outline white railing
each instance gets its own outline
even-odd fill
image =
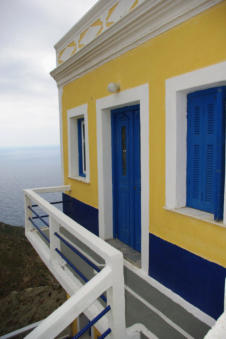
[[[218,319],[214,325],[204,338],[207,339],[221,339],[226,338],[226,279],[225,281],[225,289],[224,306],[224,311],[223,313]]]
[[[83,312],[90,319],[94,318],[103,311],[105,306],[97,299],[106,292],[107,305],[110,305],[110,311],[95,324],[99,332],[104,333],[108,328],[112,329],[109,338],[127,338],[125,323],[125,301],[124,288],[123,265],[123,258],[122,254],[104,241],[88,231],[76,222],[67,216],[39,195],[41,193],[63,192],[70,190],[70,186],[62,186],[58,187],[31,189],[24,190],[25,198],[25,234],[28,239],[48,268],[66,291],[71,297],[60,307],[48,317],[33,331],[26,338],[37,339],[42,338],[54,338]],[[65,236],[64,230],[102,258],[105,264],[103,268],[86,283],[82,284],[69,268],[67,264],[56,251],[56,249],[61,250],[61,240],[55,235]],[[49,227],[40,228],[49,241],[45,241],[41,233],[36,229],[32,223],[34,219],[31,209],[34,204],[39,206],[46,215],[48,215]],[[68,237],[67,240],[70,244],[73,244]]]
[[[19,329],[13,331],[2,336],[0,336],[0,339],[9,339],[21,337],[21,336],[27,334],[25,333],[30,333],[33,329],[40,325],[42,321],[38,321],[38,322],[33,323]]]

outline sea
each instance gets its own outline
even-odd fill
[[[21,148],[17,147],[11,148],[0,148],[0,221],[15,226],[24,226],[24,198],[23,189],[30,188],[62,185],[62,180],[60,153],[60,146],[43,146],[41,147],[27,147]],[[61,200],[61,193],[56,193],[51,195],[47,195],[47,200],[52,201],[56,201]]]

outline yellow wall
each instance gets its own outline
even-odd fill
[[[226,230],[221,227],[164,210],[165,198],[165,79],[224,61],[226,60],[226,1],[223,2],[182,24],[166,32],[137,48],[105,64],[93,71],[65,86],[63,92],[63,134],[64,154],[65,184],[70,184],[72,188],[71,195],[94,207],[98,207],[97,176],[97,149],[96,126],[96,100],[109,95],[107,88],[108,82],[119,82],[122,91],[149,82],[150,94],[150,221],[150,232],[181,247],[226,267]],[[66,110],[88,102],[88,117],[90,160],[90,185],[68,178],[68,151]]]

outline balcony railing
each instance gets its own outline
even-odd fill
[[[138,339],[142,333],[145,338],[157,338],[141,324],[135,324],[126,330],[125,321],[125,299],[123,269],[123,258],[121,253],[110,245],[87,230],[55,207],[60,201],[50,203],[39,194],[70,191],[70,186],[59,186],[61,187],[43,188],[25,190],[25,234],[46,265],[65,290],[71,296],[67,301],[48,317],[26,337],[31,339],[55,338],[76,319],[83,312],[89,320],[88,324],[72,338],[79,338],[93,326],[102,334],[98,338],[113,338]],[[226,310],[204,338],[213,339],[223,337],[226,330]]]
[[[72,338],[78,338],[87,330],[94,325],[101,334],[100,338],[104,338],[108,336],[112,338],[127,338],[132,336],[127,334],[125,324],[125,299],[124,292],[123,259],[122,254],[104,241],[91,233],[67,216],[61,211],[42,197],[42,193],[62,192],[70,190],[70,186],[61,186],[61,187],[29,189],[24,191],[25,195],[25,232],[26,236],[48,268],[66,291],[71,296],[67,301],[48,317],[34,330],[26,337],[34,339],[43,338],[53,338],[57,336],[75,320],[83,312],[90,320],[87,326]],[[103,261],[101,266],[92,256],[86,253],[89,251],[84,251],[84,247],[97,255]],[[85,265],[89,266],[91,274],[88,278],[81,269]],[[76,266],[80,259],[84,264]],[[74,261],[73,254],[78,259]]]

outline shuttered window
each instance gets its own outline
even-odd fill
[[[225,155],[225,87],[220,87],[209,89],[192,93],[188,95],[187,100],[187,154],[187,206],[214,214],[214,220],[221,220],[223,217],[224,176],[225,168],[224,161]]]
[[[85,177],[86,175],[86,153],[85,134],[85,127],[84,118],[79,118],[81,119],[77,119],[78,135],[78,147],[79,165],[79,176]]]

